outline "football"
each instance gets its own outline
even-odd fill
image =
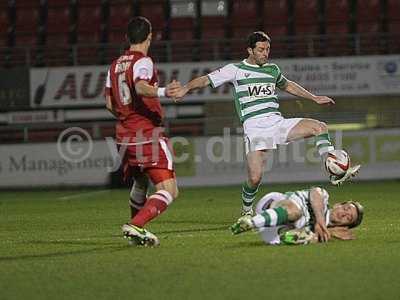
[[[331,175],[340,176],[346,173],[346,172],[350,166],[350,160],[349,156],[347,152],[343,150],[334,150],[329,152],[325,162],[325,165],[327,172],[331,174]]]

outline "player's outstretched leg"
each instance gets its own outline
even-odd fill
[[[289,142],[300,138],[304,138],[308,137],[315,136],[316,147],[321,158],[324,164],[329,152],[335,150],[330,138],[326,124],[317,120],[311,119],[303,119],[291,129],[288,135],[287,139]],[[349,168],[347,172],[343,175],[339,177],[330,175],[330,179],[331,183],[335,185],[339,185],[349,179],[355,176],[358,172],[361,166],[357,165]]]
[[[322,157],[324,164],[328,154],[334,150],[326,125],[325,126],[324,122],[322,128],[324,132],[316,136],[316,146],[320,155]],[[330,175],[330,182],[334,185],[339,185],[357,175],[361,167],[361,165],[356,165],[354,166],[350,166],[344,175],[340,176]]]
[[[242,217],[238,219],[238,221],[231,226],[231,230],[233,234],[238,234],[243,232],[248,231],[254,228],[271,227],[286,224],[288,221],[288,212],[286,208],[282,207],[278,207],[276,208],[268,209],[264,210],[261,214],[258,214],[253,217],[247,215]]]

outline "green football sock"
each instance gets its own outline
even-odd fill
[[[278,208],[268,209],[257,215],[252,218],[254,225],[259,228],[262,227],[272,227],[285,224],[288,222],[288,213],[285,207],[276,207]]]
[[[334,150],[329,134],[330,133],[324,133],[319,135],[315,137],[316,142],[316,146],[318,150],[320,156],[322,156],[326,153]]]
[[[250,187],[247,182],[245,182],[243,183],[242,188],[242,207],[244,211],[250,211],[252,208],[253,203],[255,199],[258,189],[259,186],[254,187]]]

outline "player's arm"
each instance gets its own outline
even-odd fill
[[[182,87],[178,93],[177,92],[176,98],[181,98],[186,95],[189,91],[206,87],[207,86],[210,84],[210,81],[207,75],[203,75],[205,76],[198,77],[192,80]]]
[[[138,94],[147,97],[174,97],[175,94],[181,86],[179,82],[175,81],[175,80],[170,83],[165,86],[167,87],[155,87],[149,84],[146,80],[140,80],[135,83],[135,89],[137,93]]]
[[[149,82],[153,76],[154,66],[152,60],[148,57],[144,57],[135,62],[133,69],[133,76],[136,93],[139,95],[147,97],[174,97],[175,94],[181,86],[180,83],[174,80],[170,83],[163,87],[156,87],[150,84]]]
[[[315,220],[315,232],[317,235],[320,241],[325,242],[329,240],[331,236],[326,225],[325,215],[324,215],[326,207],[326,205],[324,202],[322,190],[321,188],[312,188],[310,192],[310,201],[312,209],[314,214]]]
[[[335,104],[334,100],[326,96],[318,96],[308,91],[304,88],[295,82],[288,80],[287,80],[285,84],[281,87],[281,89],[295,96],[311,100],[319,104]]]
[[[189,91],[206,87],[206,86],[211,85],[214,89],[221,85],[225,83],[230,82],[234,79],[237,71],[237,67],[233,64],[229,64],[215,71],[203,76],[198,77],[192,80],[182,87],[175,97],[177,100],[185,96]]]

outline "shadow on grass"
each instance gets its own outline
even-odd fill
[[[173,230],[159,231],[155,234],[172,234],[177,233],[175,234],[187,233],[206,232],[217,231],[221,231],[226,230],[226,232],[229,228],[227,224],[226,226],[222,226],[210,228],[199,228],[189,229]]]
[[[40,254],[31,254],[16,256],[0,257],[0,262],[5,261],[10,261],[27,260],[32,259],[49,258],[58,257],[71,256],[89,253],[96,252],[98,253],[103,252],[111,253],[120,251],[132,247],[128,245],[123,246],[119,245],[117,246],[103,248],[105,247],[100,247],[82,250],[72,251],[64,251],[48,253]]]
[[[213,222],[201,220],[176,220],[178,221],[172,220],[167,220],[163,221],[158,221],[157,224],[192,224],[211,225],[224,225],[228,227],[229,226],[232,224],[232,221],[228,222]]]
[[[95,246],[104,245],[104,246],[111,245],[115,245],[115,241],[111,242],[101,242],[89,241],[81,240],[83,241],[77,240],[54,240],[50,241],[42,240],[33,240],[24,242],[26,244],[46,245],[65,245],[63,246],[72,245],[84,245],[82,246],[91,245]],[[118,236],[121,237],[122,239],[122,236]]]
[[[253,247],[278,247],[276,246],[268,245],[261,241],[252,241],[248,242],[242,241],[241,242],[233,243],[225,247],[226,250],[226,248],[235,249],[242,248],[247,249]],[[281,246],[280,244],[279,247]]]

